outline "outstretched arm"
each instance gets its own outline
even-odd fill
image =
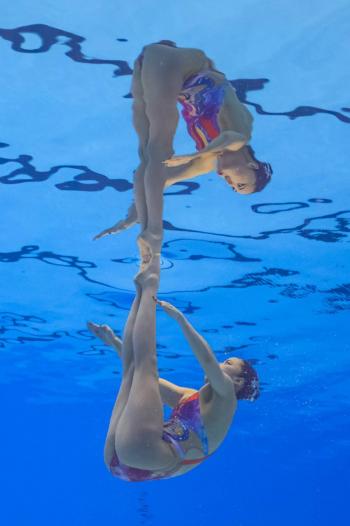
[[[165,187],[167,187],[177,182],[193,178],[209,172],[215,169],[216,164],[214,156],[199,156],[180,166],[170,167],[168,171],[167,179]]]
[[[197,390],[179,386],[162,378],[159,378],[159,385],[162,402],[170,407],[175,407],[181,398],[186,395],[192,394]],[[105,344],[114,348],[120,358],[121,358],[122,348],[122,341],[113,331],[108,325],[100,325],[89,321],[87,325],[91,332],[102,340]]]
[[[215,157],[219,153],[226,149],[227,150],[236,151],[240,149],[248,142],[249,138],[242,134],[231,130],[224,130],[204,148],[194,153],[175,156],[162,162],[167,166],[172,167],[182,165],[192,160],[202,157],[210,158]]]
[[[186,339],[190,345],[192,350],[197,358],[203,369],[207,378],[213,389],[218,395],[223,397],[232,391],[232,383],[228,376],[224,374],[208,342],[198,333],[181,312],[168,302],[155,300],[167,313],[178,322]]]

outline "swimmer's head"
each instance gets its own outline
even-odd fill
[[[224,361],[220,366],[224,371],[232,380],[235,386],[236,396],[238,400],[246,400],[255,401],[260,395],[258,374],[249,362],[245,360],[233,357]]]
[[[261,191],[270,182],[273,172],[270,164],[262,162],[256,159],[254,151],[250,145],[245,145],[246,151],[253,160],[244,161],[244,157],[239,152],[229,150],[225,150],[218,156],[217,163],[217,170],[219,175],[225,178],[226,182],[231,186],[234,191],[243,194],[249,194]]]
[[[177,47],[176,43],[174,41],[168,40],[161,40],[155,43],[165,45],[167,45],[171,47]]]

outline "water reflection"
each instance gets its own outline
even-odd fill
[[[115,60],[91,58],[87,58],[82,51],[82,44],[86,39],[83,37],[67,31],[44,24],[30,24],[11,29],[0,28],[0,37],[10,42],[12,50],[22,53],[43,53],[48,51],[56,44],[67,46],[68,50],[64,55],[77,62],[89,64],[108,64],[119,67],[114,71],[114,77],[132,74],[132,71],[125,60]],[[41,44],[38,48],[30,49],[26,49],[26,35],[34,34],[41,39]],[[125,39],[117,39],[120,41],[125,41]]]
[[[18,251],[0,252],[0,262],[5,263],[15,263],[25,259],[35,259],[46,264],[77,270],[77,274],[85,280],[91,283],[97,284],[112,288],[116,288],[111,285],[92,279],[88,274],[87,269],[91,269],[96,268],[96,264],[92,262],[80,260],[78,256],[64,255],[57,254],[51,251],[41,250],[38,245],[24,245]]]
[[[57,189],[67,191],[85,191],[90,192],[101,191],[109,187],[119,192],[124,192],[132,189],[133,185],[128,180],[120,178],[112,179],[105,175],[97,172],[84,165],[57,165],[52,167],[46,171],[39,171],[33,163],[33,156],[25,154],[21,154],[15,158],[7,157],[0,157],[0,165],[4,165],[9,164],[11,167],[9,172],[5,175],[0,176],[0,183],[10,185],[14,185],[26,183],[37,183],[46,181],[51,177],[59,173],[60,170],[70,169],[79,172],[72,180],[59,183],[54,185]],[[183,181],[175,184],[175,190],[166,192],[164,194],[168,196],[179,195],[189,195],[199,188],[199,184],[191,181]],[[9,147],[8,143],[0,143],[0,148]],[[13,169],[12,164],[19,164],[19,168]]]
[[[350,308],[350,287],[348,283],[325,286],[302,282],[300,269],[293,268],[293,261],[285,265],[266,265],[259,242],[280,235],[294,234],[305,240],[340,244],[349,234],[350,209],[322,215],[313,215],[313,205],[333,203],[331,199],[314,197],[304,201],[269,202],[252,205],[252,213],[268,216],[279,214],[279,228],[241,235],[237,224],[235,234],[225,234],[211,230],[209,225],[203,230],[179,227],[173,222],[160,220],[158,227],[167,232],[180,233],[181,237],[164,241],[161,253],[171,261],[169,267],[177,272],[182,262],[193,277],[193,285],[160,294],[159,305],[173,318],[174,311],[169,301],[176,302],[179,320],[179,314],[190,315],[209,308],[200,301],[203,294],[187,299],[190,293],[220,292],[220,289],[250,290],[257,287],[276,291],[281,298],[297,300],[318,294],[324,299],[325,313],[336,313]],[[151,300],[149,286],[145,278],[135,282],[138,297],[134,299],[134,293],[91,278],[98,267],[93,261],[80,260],[79,256],[65,255],[40,249],[39,245],[24,245],[18,250],[0,253],[0,263],[16,263],[24,259],[36,259],[42,263],[74,269],[76,276],[90,282],[95,288],[85,294],[87,300],[104,308],[105,316],[112,318],[118,313],[130,313],[122,342],[120,329],[113,333],[115,340],[130,358],[130,349],[137,340],[148,343],[148,325],[152,326],[155,316],[155,306]],[[238,193],[249,193],[262,190],[271,178],[271,166],[256,159],[253,148],[247,145],[252,135],[249,124],[245,134],[243,128],[235,130],[236,134],[215,159],[218,172]],[[111,179],[82,165],[57,165],[44,172],[36,169],[31,155],[23,154],[15,158],[0,157],[0,165],[15,164],[19,166],[0,178],[4,185],[46,181],[63,169],[80,171],[72,180],[56,184],[57,190],[99,192],[109,186],[121,193],[134,187],[127,179]],[[64,39],[68,57],[78,62],[118,66],[113,76],[130,75],[132,71],[124,60],[88,59],[82,52],[83,37],[42,24],[36,24],[9,30],[0,30],[0,36],[12,43],[12,50],[24,53],[45,53]],[[88,343],[77,354],[92,357],[110,355],[113,351],[110,347],[95,344],[93,336],[85,328],[78,331],[49,331],[44,328],[51,320],[7,311],[0,314],[0,346],[38,342],[52,342],[63,337]],[[237,326],[243,335],[243,343],[222,345],[214,350],[217,357],[226,358],[220,366],[232,373],[232,378],[242,377],[244,381],[250,374],[251,385],[257,387],[257,380],[249,366],[261,365],[265,361],[260,357],[250,356],[255,345],[265,343],[271,337],[259,334],[258,322],[248,321],[252,316],[240,314],[241,318],[218,327],[215,318],[201,330],[201,334],[212,335],[213,341],[224,332],[227,338]],[[184,156],[171,156],[169,150],[163,160],[168,161],[169,175],[173,167],[173,187],[163,195],[189,195],[199,188],[199,184],[184,179],[205,173],[202,165],[194,175],[192,170],[184,176],[176,166],[190,162],[191,166],[206,153],[213,151],[213,142],[219,135],[210,134],[210,126],[202,130],[197,122],[198,127],[192,135],[201,146],[195,153]],[[262,106],[246,99],[250,91],[265,89],[268,78],[228,81],[236,90],[238,109],[242,101],[254,107],[259,115],[282,115],[292,119],[326,113],[347,124],[350,119],[341,113],[301,105],[292,111],[274,113],[263,110]],[[197,98],[187,90],[194,87],[214,88],[211,79],[194,77],[183,91],[185,114],[190,106],[188,102],[197,103]],[[122,385],[115,409],[120,411],[121,403],[130,397],[130,363],[123,357]],[[140,270],[146,272],[157,256],[157,245],[153,245],[151,237],[145,235],[138,240],[149,245],[148,252],[141,248],[142,264]],[[183,360],[185,353],[172,349],[166,344],[154,344],[158,357],[168,360]],[[203,262],[212,269],[217,261],[222,266],[219,273],[203,277],[204,286],[195,282],[197,277],[193,271]],[[140,498],[138,511],[143,525],[152,519],[143,493]],[[35,49],[27,49],[25,36],[30,33],[40,36],[41,44]],[[111,258],[110,263],[130,265],[137,262],[136,258]],[[151,310],[154,316],[148,324],[137,330],[137,325],[142,317],[146,318]],[[231,362],[227,355],[233,353],[245,356],[245,366],[240,359]],[[145,231],[145,223],[140,204],[136,203],[139,221]],[[157,368],[162,374],[178,370],[176,365]],[[114,455],[108,462],[117,475],[119,466]],[[201,454],[206,453],[204,439],[194,445]],[[307,211],[308,217],[295,219],[294,211]],[[281,224],[285,217],[299,223],[293,226]],[[276,360],[279,354],[266,351],[266,359]],[[174,440],[184,441],[185,426]],[[246,242],[253,244],[254,252],[248,251]],[[249,390],[249,397],[256,398],[257,391]],[[177,399],[171,406],[177,412],[179,408]],[[187,298],[179,300],[178,295],[183,291]],[[277,303],[277,299],[267,298],[266,302]],[[157,283],[152,290],[153,295],[158,289]],[[117,430],[113,414],[111,422]],[[233,276],[233,264],[238,276]],[[197,332],[191,327],[192,337]],[[101,287],[114,290],[101,291]],[[194,125],[189,118],[187,125]],[[198,460],[197,453],[191,460]],[[148,216],[153,213],[149,207]],[[123,452],[123,444],[118,447]]]
[[[223,233],[178,227],[168,221],[164,221],[164,228],[173,231],[194,233],[218,236],[227,238],[238,239],[265,240],[275,235],[296,233],[298,235],[311,240],[327,242],[335,242],[343,240],[350,231],[350,209],[333,213],[304,219],[302,223],[295,226],[263,231],[256,235],[224,234]],[[318,228],[306,228],[317,222],[321,222],[315,226]],[[304,206],[300,206],[297,208],[305,208],[309,205]],[[255,205],[258,207],[263,207],[263,205]],[[285,212],[291,210],[282,210]],[[271,202],[267,205],[271,206]]]

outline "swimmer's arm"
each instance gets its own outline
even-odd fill
[[[249,138],[242,134],[231,130],[224,130],[204,148],[192,154],[187,154],[174,156],[169,159],[162,161],[169,168],[178,166],[200,158],[216,158],[217,155],[225,150],[237,151],[243,147],[248,142]]]
[[[227,150],[236,151],[242,148],[246,144],[248,140],[246,136],[240,133],[236,132],[232,130],[224,130],[219,136],[214,139],[204,148],[199,151],[197,155],[206,156],[214,154],[216,155],[226,149]]]
[[[208,381],[215,392],[220,396],[225,397],[227,394],[232,392],[232,383],[223,372],[208,342],[194,328],[183,315],[178,320],[180,326],[186,339],[190,345],[193,352],[194,353],[203,369]]]
[[[183,333],[204,371],[209,383],[214,391],[220,396],[224,397],[231,393],[232,393],[232,383],[228,376],[224,374],[209,344],[194,328],[179,310],[168,302],[157,300],[157,303],[173,318],[179,323]]]
[[[172,408],[176,406],[180,400],[184,395],[191,395],[197,391],[194,389],[179,386],[162,378],[159,378],[159,385],[162,402]]]
[[[168,168],[167,173],[168,171],[166,180],[165,187],[166,188],[178,182],[193,178],[212,171],[215,170],[216,164],[214,157],[199,157],[192,160],[186,164],[176,167]]]

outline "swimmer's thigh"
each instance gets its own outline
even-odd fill
[[[147,148],[148,154],[155,155],[159,154],[165,158],[173,153],[172,145],[179,118],[179,114],[177,108],[177,98],[182,87],[184,75],[184,66],[182,61],[179,56],[173,53],[169,53],[165,46],[159,46],[153,45],[145,48],[141,75],[143,92],[143,96],[146,106],[146,113],[150,123],[149,132],[149,139]]]
[[[142,161],[146,161],[146,148],[149,137],[149,127],[150,125],[149,120],[146,114],[146,105],[143,96],[143,90],[141,78],[141,68],[138,59],[135,59],[131,87],[131,92],[133,97],[132,106],[132,122],[139,139],[139,145],[138,150],[139,156]]]
[[[160,469],[169,468],[176,462],[177,458],[169,444],[162,439],[163,429],[163,406],[157,403],[159,396],[159,379],[149,367],[140,366],[135,368],[132,385],[126,407],[119,421],[115,437],[115,448],[119,459],[125,464],[142,469]]]

